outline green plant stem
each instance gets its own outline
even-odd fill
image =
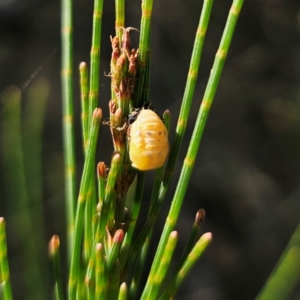
[[[197,81],[198,76],[198,72],[200,65],[202,52],[205,39],[210,17],[211,10],[213,2],[212,0],[205,0],[203,4],[202,10],[197,30],[190,63],[186,84],[181,106],[180,113],[177,123],[176,129],[176,133],[174,141],[171,148],[168,162],[166,167],[164,179],[161,185],[159,196],[159,201],[162,202],[165,197],[169,184],[171,177],[173,173],[175,164],[182,141],[185,133],[195,88]]]
[[[141,298],[142,300],[147,299],[156,299],[157,295],[165,277],[167,271],[177,243],[178,239],[178,234],[176,231],[172,231],[169,236],[166,244],[164,250],[161,261],[156,273],[150,273],[148,280],[150,288],[145,293],[146,289],[144,291]]]
[[[89,108],[88,93],[89,95],[88,78],[88,70],[86,62],[82,62],[79,67],[80,77],[81,102],[81,124],[82,130],[83,144],[83,148],[85,155],[86,153],[88,136],[89,128],[89,121],[89,111],[88,113]]]
[[[107,255],[107,268],[109,274],[119,256],[120,249],[123,241],[124,236],[124,232],[122,229],[118,229],[114,235],[113,238],[112,245]]]
[[[130,250],[132,240],[136,225],[136,221],[138,217],[140,210],[142,199],[144,188],[144,173],[142,172],[137,172],[136,179],[136,185],[132,184],[129,191],[128,190],[127,197],[129,197],[134,202],[130,203],[129,204],[126,198],[125,204],[129,206],[129,208],[131,211],[131,216],[130,220],[124,220],[128,222],[129,222],[129,227],[126,233],[122,246],[122,252],[121,256],[122,262],[121,260],[121,265],[124,266],[126,260],[128,255],[128,251]],[[135,188],[134,192],[132,192],[131,188]]]
[[[96,231],[94,245],[93,249],[95,249],[97,243],[101,242],[105,247],[105,253],[109,253],[109,248],[104,241],[106,230],[113,227],[113,218],[115,209],[115,192],[114,188],[116,181],[118,172],[119,172],[121,161],[121,156],[117,151],[112,158],[111,168],[109,173],[105,190],[105,197],[102,205],[100,209],[100,218],[98,223],[98,227]],[[93,278],[94,267],[95,255],[95,251],[92,251],[89,261],[88,266],[86,273],[86,278],[91,279]],[[105,169],[103,164],[100,171],[99,167],[100,167],[98,163],[98,176],[101,171],[101,176],[105,176]]]
[[[106,299],[107,282],[107,278],[106,267],[105,269],[106,264],[104,256],[104,249],[103,245],[99,243],[99,244],[96,245],[96,273],[95,294],[95,299]]]
[[[186,259],[183,263],[181,267],[178,271],[174,279],[170,285],[166,290],[160,299],[163,300],[173,299],[180,285],[188,273],[195,264],[199,258],[203,253],[212,240],[212,234],[210,233],[205,233],[199,240],[188,255]]]
[[[137,259],[134,270],[130,286],[129,291],[128,299],[131,300],[135,299],[138,289],[141,278],[142,270],[143,272],[143,267],[145,264],[150,243],[149,239],[147,237],[146,239],[142,246],[141,245],[141,249],[136,255]]]
[[[10,275],[9,266],[7,257],[7,253],[6,232],[6,226],[4,218],[0,217],[0,272],[1,278],[0,282],[3,290],[4,300],[13,300],[12,293]]]
[[[118,259],[113,266],[113,267],[110,274],[108,285],[108,295],[106,299],[110,300],[114,300],[118,298],[119,290],[120,271],[120,265]]]
[[[187,187],[193,168],[206,122],[214,97],[228,51],[236,24],[243,2],[242,0],[233,1],[222,37],[218,51],[217,51],[213,66],[200,108],[188,150],[183,165],[178,183],[167,219],[164,228],[158,247],[151,269],[146,286],[143,293],[144,300],[146,296],[151,298],[151,293],[149,293],[151,286],[150,278],[157,274],[165,247],[169,236],[175,225],[180,211]]]
[[[115,152],[113,156],[111,164],[111,168],[108,175],[105,192],[105,198],[100,215],[99,232],[100,238],[100,242],[102,242],[107,227],[108,231],[114,227],[115,202],[116,200],[115,190],[115,186],[118,176],[122,161],[122,159],[119,153]]]
[[[58,236],[54,235],[51,240],[49,244],[49,254],[51,259],[55,277],[55,299],[58,300],[63,300],[64,296],[61,271],[60,255],[59,250],[60,252],[60,241]]]
[[[136,76],[140,79],[136,83],[134,99],[134,107],[140,107],[143,103],[143,101],[149,99],[142,99],[142,94],[145,93],[146,96],[149,91],[144,92],[145,80],[147,84],[146,85],[148,89],[149,78],[150,62],[150,46],[151,20],[152,16],[153,0],[143,0],[142,3],[142,15],[140,27],[139,53],[139,60],[138,58],[139,68],[138,75]]]
[[[123,29],[125,26],[125,0],[115,0],[116,15],[115,16],[115,26],[116,36],[118,36],[120,42],[122,38]]]
[[[98,105],[99,83],[100,59],[100,54],[101,34],[102,22],[103,4],[103,0],[95,0],[94,3],[93,26],[92,35],[92,43],[90,57],[90,75],[89,98],[89,119],[90,121],[94,110]]]
[[[90,74],[89,97],[89,119],[91,122],[91,117],[95,109],[98,105],[99,83],[100,59],[101,32],[102,24],[103,0],[95,0],[94,3],[93,24],[92,35],[92,43],[90,57]],[[87,201],[85,211],[85,222],[84,231],[85,229],[84,240],[85,258],[87,262],[91,254],[93,242],[92,243],[93,237],[92,222],[90,221],[93,216],[96,202],[95,185],[95,175],[94,172],[90,178],[90,182]]]
[[[297,286],[297,283],[299,288],[300,276],[300,223],[299,223],[287,246],[285,250],[272,273],[265,284],[265,285],[255,300],[273,300],[292,299],[291,295],[293,291]]]
[[[178,264],[178,270],[180,269],[182,265],[185,261],[190,252],[196,243],[197,235],[200,229],[200,225],[204,218],[205,214],[205,213],[204,209],[201,209],[197,212],[195,220],[193,224],[192,230],[189,237],[188,242],[185,248],[182,256]]]
[[[74,221],[75,213],[76,189],[76,165],[75,158],[74,135],[73,88],[73,55],[72,57],[73,49],[73,39],[72,16],[72,0],[61,0],[61,27],[62,49],[62,69],[61,73],[62,91],[63,115],[63,136],[64,154],[65,176],[65,191],[66,211],[66,215],[68,239],[68,255],[71,256],[73,240]]]
[[[119,294],[118,299],[119,300],[126,300],[127,298],[128,289],[126,284],[124,281],[120,286]]]
[[[76,291],[77,283],[80,273],[80,253],[82,236],[83,228],[83,222],[84,212],[91,175],[93,171],[95,156],[96,147],[99,129],[101,121],[102,112],[99,108],[94,111],[90,133],[89,138],[89,143],[81,181],[77,205],[75,224],[74,233],[74,239],[73,248],[71,260],[68,289],[69,293],[69,299],[71,300],[76,299]]]

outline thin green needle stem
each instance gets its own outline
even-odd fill
[[[103,0],[95,0],[94,5],[93,24],[92,39],[92,43],[90,57],[90,76],[89,99],[89,111],[90,121],[94,110],[98,105],[99,84],[100,84],[99,80],[100,64],[100,54],[101,34],[102,22],[103,4]]]
[[[105,198],[104,203],[101,210],[100,215],[99,231],[100,239],[99,241],[102,242],[105,233],[107,228],[112,229],[114,225],[115,205],[115,187],[116,181],[118,177],[119,172],[122,161],[121,155],[116,151],[112,159],[111,168],[108,175],[106,187],[105,192]]]
[[[122,229],[118,229],[114,235],[111,248],[107,256],[107,266],[108,272],[109,274],[119,256],[119,254],[122,242],[123,242],[124,235],[124,231]]]
[[[88,136],[89,127],[88,120],[89,112],[88,114],[89,107],[88,96],[89,92],[88,81],[88,70],[86,62],[82,62],[79,67],[80,76],[80,80],[81,100],[81,123],[82,129],[83,145],[84,153],[86,153]]]
[[[300,277],[300,223],[296,229],[289,242],[285,250],[277,264],[274,270],[267,281],[265,285],[255,300],[272,300],[291,299],[291,294],[295,288],[299,287]]]
[[[105,193],[106,177],[106,166],[104,162],[100,162],[97,166],[98,184],[98,201],[100,206],[99,208],[100,210],[103,205],[105,197]]]
[[[197,212],[195,220],[193,224],[192,230],[189,237],[188,242],[181,258],[178,264],[178,270],[179,270],[186,259],[190,252],[194,246],[196,242],[198,232],[199,232],[201,222],[202,222],[205,216],[205,212],[204,209],[201,209]]]
[[[115,2],[116,14],[115,18],[116,18],[115,22],[115,26],[116,36],[118,36],[120,42],[122,39],[123,29],[125,26],[125,1],[123,0],[116,0]]]
[[[142,15],[140,27],[139,55],[138,61],[139,65],[138,77],[139,79],[136,84],[135,91],[135,101],[134,105],[137,106],[142,103],[139,101],[143,101],[142,97],[143,91],[147,95],[149,91],[144,91],[145,80],[147,80],[147,85],[149,82],[149,74],[147,74],[147,70],[149,73],[150,66],[150,62],[147,63],[147,59],[149,60],[150,54],[149,56],[150,49],[151,21],[152,16],[153,0],[143,0],[142,3]]]
[[[49,254],[51,259],[54,272],[55,280],[55,299],[58,300],[63,300],[64,298],[64,294],[62,280],[61,268],[60,255],[60,240],[58,236],[54,235],[51,239],[49,245]]]
[[[132,219],[128,220],[129,224],[129,228],[126,233],[123,244],[122,245],[122,252],[124,251],[128,251],[129,248],[132,240],[136,225],[136,221],[138,217],[140,210],[142,199],[144,188],[144,176],[143,172],[138,172],[136,176],[136,187],[134,195],[130,195],[131,190],[126,194],[128,195],[129,194],[133,200],[130,210],[131,210],[131,218]],[[124,261],[127,256],[122,254],[121,256],[122,258],[122,266],[124,262]],[[125,204],[127,205],[126,201]]]
[[[182,204],[195,161],[204,129],[211,105],[213,101],[225,60],[232,38],[235,27],[243,2],[242,0],[235,0],[232,4],[223,34],[218,51],[217,51],[214,63],[200,108],[186,157],[183,165],[178,183],[171,206],[158,247],[146,286],[145,291],[151,288],[149,280],[150,277],[157,273],[163,253],[166,244],[170,233],[173,229],[176,223]]]
[[[165,197],[174,168],[175,164],[178,154],[186,129],[189,114],[196,84],[200,65],[202,52],[205,39],[210,17],[211,10],[213,2],[212,0],[205,0],[203,4],[202,10],[199,21],[192,53],[188,74],[179,117],[177,123],[175,139],[170,152],[169,159],[167,164],[165,173],[165,177],[161,186],[159,198],[161,202]]]
[[[119,290],[120,271],[120,265],[118,260],[117,260],[114,265],[111,271],[108,286],[108,295],[106,299],[110,300],[114,300],[118,298]]]
[[[170,233],[170,234],[164,249],[163,255],[162,255],[159,267],[156,273],[150,273],[148,280],[150,285],[146,287],[141,297],[142,300],[151,299],[156,299],[160,288],[162,284],[169,267],[178,239],[178,232],[174,231]]]
[[[210,232],[203,235],[202,235],[198,242],[195,245],[187,257],[182,266],[178,271],[174,279],[170,285],[164,293],[160,299],[165,300],[172,299],[176,293],[180,285],[191,269],[195,264],[196,263],[212,240],[212,235]]]
[[[96,245],[96,272],[95,292],[95,299],[106,299],[107,283],[107,277],[105,257],[104,249],[103,245],[100,243]]]
[[[150,243],[149,239],[146,238],[146,239],[139,253],[137,253],[135,257],[137,258],[130,286],[128,298],[129,299],[131,300],[136,299],[136,296],[141,278],[142,271],[145,264]]]
[[[127,286],[125,282],[123,282],[120,286],[119,294],[118,299],[119,300],[126,300],[127,298],[128,290]]]
[[[0,273],[1,277],[0,282],[3,290],[4,300],[11,300],[13,299],[12,294],[11,284],[9,266],[7,256],[7,252],[6,233],[6,229],[5,231],[6,226],[4,218],[1,217],[0,220],[0,268]]]
[[[76,299],[76,293],[77,283],[80,273],[80,254],[83,226],[84,212],[91,175],[93,171],[95,157],[95,153],[99,129],[101,121],[102,113],[101,109],[97,108],[99,109],[95,109],[92,120],[92,124],[89,137],[89,143],[81,181],[77,205],[74,233],[73,251],[72,252],[70,270],[68,291],[69,289],[69,299],[71,300]]]
[[[105,192],[105,197],[102,205],[100,209],[100,218],[98,227],[95,234],[96,238],[94,244],[93,249],[95,249],[97,243],[101,242],[106,247],[105,250],[107,253],[109,250],[106,243],[104,243],[104,240],[106,232],[106,228],[112,228],[107,224],[113,224],[114,209],[115,205],[115,192],[114,188],[121,162],[121,158],[120,154],[116,151],[112,159],[111,167],[107,181]],[[92,251],[87,270],[86,274],[86,278],[93,278],[95,255],[95,251]],[[105,176],[105,170],[103,163],[100,171],[100,164],[98,164],[98,176]]]
[[[61,0],[61,27],[62,49],[62,68],[61,75],[62,89],[63,123],[63,135],[64,155],[65,175],[66,215],[68,235],[68,255],[71,256],[72,248],[75,210],[76,192],[76,165],[74,139],[74,130],[73,85],[73,55],[72,57],[73,49],[73,40],[72,17],[72,0]]]
[[[145,67],[146,66],[146,62],[147,56],[149,50],[151,26],[152,9],[153,5],[153,0],[144,0],[146,1],[142,1],[142,14],[140,31],[139,52],[139,60],[141,64]]]

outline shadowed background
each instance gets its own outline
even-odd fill
[[[241,14],[203,137],[198,156],[177,227],[180,239],[177,248],[179,256],[182,251],[197,210],[203,207],[206,211],[206,218],[201,230],[213,232],[213,242],[186,280],[179,292],[178,299],[254,299],[275,265],[300,219],[300,117],[300,5],[298,1],[274,1],[246,1]],[[61,118],[60,49],[60,1],[16,0],[0,2],[0,91],[12,84],[21,87],[35,69],[42,66],[41,70],[32,82],[43,79],[49,81],[51,87],[43,133],[43,188],[45,245],[40,245],[37,250],[46,254],[48,241],[53,234],[59,234],[65,247],[64,201]],[[198,22],[202,3],[194,1],[154,1],[151,43],[152,56],[150,100],[159,114],[168,108],[172,114],[171,141],[173,135],[184,89],[194,37]],[[198,82],[185,138],[176,167],[176,173],[173,179],[156,228],[160,230],[167,214],[209,74],[231,3],[227,1],[215,0],[203,53]],[[74,8],[74,86],[76,122],[76,136],[79,180],[82,164],[78,74],[76,70],[80,62],[89,60],[91,34],[92,4],[85,1],[77,1]],[[7,197],[7,189],[11,188],[4,173],[0,171],[0,216],[7,218],[8,243],[14,293],[17,299],[22,299],[22,278],[26,275],[17,258],[22,249],[22,243],[15,242],[22,228],[17,221],[16,214],[21,213]],[[104,112],[104,118],[108,118],[108,102],[110,98],[110,79],[103,74],[108,73],[111,48],[109,37],[114,34],[114,6],[112,1],[105,1],[104,6],[101,58],[101,82],[99,104]],[[100,134],[98,159],[109,164],[112,151],[112,144],[108,127],[103,126]],[[140,16],[140,3],[127,1],[126,26],[139,28]],[[137,47],[138,33],[131,31],[132,46]],[[145,196],[143,209],[147,209],[149,198]],[[291,299],[300,299],[299,288]],[[45,255],[45,273],[50,269]],[[151,172],[145,176],[150,183],[153,174]],[[154,255],[155,249],[154,245],[149,254]],[[157,244],[159,235],[153,239]]]

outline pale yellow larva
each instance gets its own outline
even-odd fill
[[[159,168],[163,166],[165,162],[169,152],[169,148],[168,133],[166,127],[161,119],[153,110],[149,109],[143,109],[138,115],[136,121],[133,122],[130,129],[130,134],[129,153],[132,166],[140,170],[144,171]]]

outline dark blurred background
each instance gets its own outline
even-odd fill
[[[235,299],[253,299],[258,293],[271,272],[300,220],[300,54],[300,1],[267,0],[263,1],[246,1],[242,10],[218,90],[209,117],[177,228],[180,236],[178,255],[182,250],[197,210],[203,207],[206,211],[206,218],[202,228],[203,233],[210,230],[213,234],[213,242],[186,280],[179,292],[178,299],[205,299],[212,300]],[[43,149],[44,215],[46,224],[43,228],[47,242],[54,233],[60,235],[65,246],[62,155],[60,63],[60,2],[45,0],[0,0],[0,91],[12,84],[22,87],[36,68],[43,67],[33,81],[42,78],[49,81],[51,86],[43,135]],[[174,130],[184,89],[195,34],[203,1],[178,1],[154,1],[151,44],[152,55],[150,99],[158,112],[169,109],[172,114]],[[215,0],[202,58],[198,82],[185,139],[166,201],[161,213],[160,226],[164,222],[187,148],[203,93],[229,10],[232,1]],[[81,0],[74,3],[74,58],[77,129],[76,142],[81,150],[81,136],[79,124],[79,93],[77,67],[81,61],[89,62],[92,12],[92,1]],[[22,248],[13,238],[20,229],[17,222],[11,223],[13,212],[6,204],[12,199],[7,199],[5,175],[0,171],[1,196],[0,215],[7,219],[7,223],[13,287],[17,299],[24,299],[22,292],[22,276],[27,273],[19,264],[17,258]],[[104,112],[104,117],[108,117],[107,105],[110,98],[110,79],[103,74],[109,72],[110,46],[109,36],[114,34],[114,1],[105,1],[104,8],[102,40],[100,105]],[[108,129],[103,126],[99,144],[99,159],[109,164],[112,148]],[[127,1],[126,26],[140,28],[140,2]],[[137,47],[138,33],[132,32],[132,46]],[[82,154],[78,153],[78,174],[82,165]],[[299,288],[290,299],[300,299]],[[46,251],[46,241],[39,251]],[[45,273],[50,268],[45,262]],[[152,179],[152,174],[147,174],[148,180]],[[149,200],[145,198],[145,210]]]

